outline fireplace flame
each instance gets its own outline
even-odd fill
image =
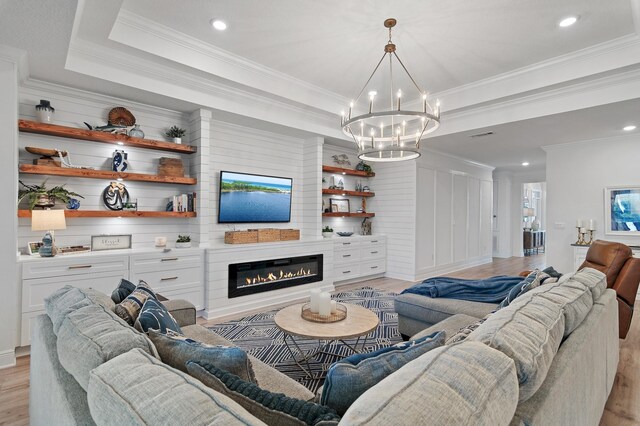
[[[310,269],[301,268],[294,272],[286,272],[282,270],[274,272],[269,272],[267,276],[263,278],[259,273],[254,277],[248,277],[244,279],[247,285],[264,283],[287,279],[309,276],[314,275]]]

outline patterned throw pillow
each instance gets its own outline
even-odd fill
[[[133,292],[136,288],[135,284],[134,284],[127,280],[123,278],[120,282],[117,288],[112,292],[111,297],[114,303],[118,304],[120,303]]]
[[[433,349],[442,346],[445,340],[445,334],[442,330],[416,340],[401,343],[366,354],[357,354],[344,359],[333,364],[328,371],[320,400],[321,404],[326,405],[336,410],[341,415],[345,413],[351,404],[370,388],[411,361]]]
[[[148,298],[141,309],[139,314],[135,322],[134,327],[138,330],[145,333],[152,329],[154,330],[158,330],[162,333],[167,333],[169,330],[181,334],[182,331],[174,318],[168,311],[164,305],[153,298]]]
[[[542,275],[542,273],[540,270],[536,269],[529,274],[523,281],[513,287],[509,293],[505,298],[500,304],[497,309],[498,310],[503,308],[507,306],[511,303],[518,297],[533,289],[537,287],[541,284],[541,280],[546,277],[548,278],[547,274]]]
[[[187,372],[193,377],[199,380],[207,386],[229,397],[239,404],[250,413],[268,425],[288,426],[309,425],[337,425],[340,418],[333,409],[315,403],[288,397],[280,393],[273,393],[260,388],[256,384],[247,382],[232,374],[221,369],[206,361],[187,361]]]
[[[252,382],[256,383],[251,363],[245,351],[237,347],[217,345],[210,345],[196,341],[185,336],[170,331],[166,334],[150,329],[148,333],[149,338],[154,344],[163,362],[173,367],[186,373],[187,371],[186,365],[187,361],[206,362],[211,363],[222,369],[235,375],[246,381]]]
[[[142,307],[148,298],[156,298],[155,294],[149,285],[145,281],[140,280],[138,285],[133,292],[115,307],[115,313],[125,321],[133,326],[135,321],[137,318]]]

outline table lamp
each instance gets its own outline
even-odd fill
[[[41,257],[53,257],[56,253],[54,242],[54,231],[57,230],[66,229],[66,224],[64,210],[33,210],[31,218],[31,231],[47,231],[43,237],[43,246],[38,250]]]

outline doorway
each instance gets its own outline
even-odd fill
[[[523,231],[523,251],[525,256],[537,255],[545,252],[546,238],[546,182],[523,183],[522,193],[523,195],[522,203]]]

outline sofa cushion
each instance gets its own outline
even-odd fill
[[[224,425],[265,425],[231,399],[210,389],[195,379],[166,365],[138,348],[119,356],[103,364],[92,371],[89,379],[88,402],[92,417],[97,425],[131,425],[135,424],[158,425],[170,424],[203,425],[219,424]]]
[[[343,417],[341,424],[350,425],[386,426],[399,424],[414,425],[430,424],[435,425],[508,425],[513,417],[518,401],[518,383],[514,363],[509,357],[481,343],[465,341],[459,344],[439,347],[410,362],[366,392],[350,407]]]
[[[501,309],[507,306],[511,303],[518,297],[539,286],[541,283],[543,277],[550,277],[546,274],[542,275],[542,272],[536,269],[527,275],[527,276],[523,281],[512,288],[509,293],[505,298],[499,305],[497,309]]]
[[[470,316],[463,314],[456,314],[413,335],[409,340],[415,340],[439,331],[444,331],[445,335],[445,339],[448,339],[463,328],[478,321],[480,318]]]
[[[340,414],[344,413],[354,401],[370,388],[411,361],[433,349],[444,344],[445,336],[444,332],[438,332],[415,341],[404,342],[366,354],[356,354],[335,363],[329,369],[323,387],[320,403],[333,408]]]
[[[150,297],[155,299],[156,295],[148,284],[141,280],[135,290],[120,303],[115,306],[115,313],[121,318],[126,321],[129,325],[133,326],[145,301]]]
[[[561,306],[542,297],[533,290],[517,299],[509,306],[494,313],[477,329],[468,336],[467,341],[478,341],[502,352],[509,357],[514,360],[520,384],[520,401],[525,401],[533,395],[543,382],[564,335],[565,323],[565,317]],[[545,289],[543,285],[540,290]]]
[[[188,372],[206,385],[223,394],[228,396],[252,414],[269,425],[288,426],[294,426],[315,425],[319,423],[326,425],[337,425],[340,418],[335,411],[330,408],[311,402],[290,398],[280,393],[272,393],[262,389],[253,383],[246,382],[234,375],[206,362],[188,361],[187,366]]]
[[[82,307],[96,304],[103,306],[108,310],[112,311],[115,309],[115,305],[108,296],[96,290],[89,288],[78,288],[67,285],[54,292],[46,298],[44,302],[46,311],[52,322],[54,334],[57,334],[62,323],[68,314]]]
[[[255,382],[251,364],[245,351],[236,347],[220,345],[210,345],[202,343],[187,337],[173,334],[167,335],[153,330],[149,330],[149,337],[155,346],[159,354],[162,361],[173,367],[186,373],[187,371],[186,365],[187,361],[192,360],[200,362],[208,362],[239,377],[243,380],[248,381]]]
[[[119,304],[129,296],[135,289],[136,285],[126,279],[122,278],[119,283],[116,289],[114,289],[111,295],[111,299],[115,304]]]
[[[153,298],[148,298],[141,309],[134,325],[137,330],[146,333],[151,329],[158,330],[163,333],[167,333],[168,330],[172,331],[176,333],[181,333],[181,330],[177,322],[169,312],[164,305]]]
[[[416,319],[428,324],[435,324],[451,316],[459,313],[481,318],[495,310],[498,305],[493,303],[485,303],[443,298],[431,298],[424,296],[413,294],[402,294],[397,296],[394,301],[395,307],[395,311],[400,315]]]
[[[157,352],[151,341],[143,334],[128,325],[112,312],[99,305],[89,305],[68,314],[62,323],[57,335],[57,347],[60,363],[77,381],[86,391],[89,379],[89,372],[96,367],[113,358],[134,348],[139,348],[157,357]]]
[[[562,281],[562,283],[573,281],[578,281],[589,289],[592,295],[592,299],[594,303],[599,299],[607,288],[606,275],[600,271],[592,268],[584,268],[572,275],[566,280]]]

